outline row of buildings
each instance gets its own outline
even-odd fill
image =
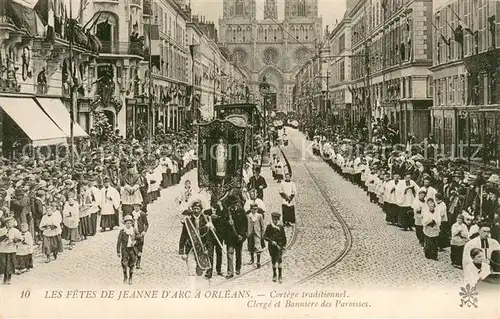
[[[246,76],[231,60],[228,50],[217,44],[217,31],[214,24],[192,14],[190,6],[183,0],[83,0],[79,2],[59,0],[0,0],[0,137],[3,147],[26,139],[37,145],[51,144],[65,139],[69,130],[69,110],[73,110],[80,136],[92,131],[95,113],[103,112],[113,127],[126,137],[137,137],[159,127],[176,130],[190,121],[213,118],[214,104],[244,102],[248,97]],[[30,115],[44,117],[44,121],[34,122]],[[77,96],[71,108],[71,93]],[[149,118],[152,124],[148,126],[148,111],[151,106]],[[60,109],[63,104],[67,110]]]
[[[346,12],[342,20],[327,34],[323,43],[317,48],[315,57],[305,64],[295,77],[294,104],[300,112],[310,114],[321,112],[329,114],[332,122],[345,125],[362,125],[371,119],[385,121],[398,130],[402,142],[406,142],[412,135],[419,141],[430,136],[440,147],[445,156],[470,157],[497,166],[500,146],[496,138],[500,132],[500,86],[500,2],[484,0],[450,0],[445,2],[428,0],[347,0]]]

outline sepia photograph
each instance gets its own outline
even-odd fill
[[[496,318],[500,317],[500,19],[499,0],[0,0],[0,319],[27,318]]]

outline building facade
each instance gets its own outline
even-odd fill
[[[343,125],[347,127],[351,126],[350,119],[354,118],[354,114],[349,114],[352,110],[352,95],[349,89],[351,78],[351,29],[350,18],[346,15],[342,21],[336,26],[328,36],[329,49],[332,55],[328,60],[328,91],[334,122],[337,125]]]
[[[352,79],[350,89],[353,93],[353,113],[364,115],[354,119],[355,123],[366,119],[367,112],[371,112],[371,117],[390,124],[399,131],[400,140],[404,142],[411,135],[415,136],[418,141],[428,136],[430,127],[429,118],[429,109],[432,105],[432,96],[430,86],[432,79],[430,70],[432,55],[432,31],[430,22],[432,18],[432,1],[424,0],[404,0],[400,1],[362,1],[356,4],[350,13],[352,29],[351,30],[352,58],[351,75]]]
[[[193,92],[192,103],[195,107],[196,120],[208,120],[214,118],[214,105],[219,104],[241,103],[247,101],[246,86],[246,75],[230,58],[228,49],[217,43],[217,30],[213,22],[205,21],[203,17],[193,16],[190,23],[188,23],[188,38],[191,55],[189,63],[191,67],[190,81],[193,86]]]
[[[189,77],[188,79],[189,54],[187,25],[191,17],[191,9],[183,0],[160,0],[151,2],[151,11],[144,11],[143,19],[146,39],[151,50],[151,56],[147,55],[141,63],[141,72],[140,77],[144,79],[145,88],[144,92],[147,96],[150,88],[153,99],[152,122],[152,129],[155,134],[156,129],[162,127],[167,130],[176,131],[184,125],[191,107],[188,97]]]
[[[106,115],[114,128],[119,130],[124,137],[130,137],[135,134],[134,127],[138,125],[139,109],[141,108],[139,96],[143,93],[143,79],[139,78],[140,70],[140,64],[145,55],[144,45],[143,10],[143,1],[116,1],[94,0],[85,7],[82,13],[81,21],[88,25],[100,41],[102,46],[98,56],[89,67],[89,76],[97,79],[90,84],[88,91],[90,93],[80,102],[79,109],[81,113],[80,118],[80,123],[88,123],[87,127],[92,127],[95,112],[103,111]],[[149,5],[145,1],[144,6]]]
[[[436,8],[433,15],[434,33],[433,75],[434,103],[432,110],[432,127],[435,140],[440,145],[445,155],[469,158],[473,161],[498,167],[500,150],[498,140],[500,128],[500,69],[498,61],[500,61],[500,23],[498,19],[500,15],[500,3],[493,1],[458,0],[446,2]]]
[[[95,35],[94,26],[84,25],[77,15],[78,7],[73,10],[73,19],[70,21],[71,12],[64,1],[53,1],[53,7],[43,6],[43,0],[36,2],[16,0],[1,0],[0,5],[0,31],[1,35],[0,50],[0,140],[5,157],[10,152],[26,144],[43,147],[56,144],[67,144],[70,137],[70,114],[68,110],[72,111],[75,119],[81,125],[75,124],[75,137],[86,137],[92,123],[92,116],[89,111],[90,102],[99,91],[94,83],[97,81],[98,56],[103,46]],[[99,104],[99,110],[107,111],[110,118],[115,120],[120,112],[122,104],[115,107],[109,100]],[[72,90],[75,98],[71,99]]]
[[[330,63],[326,65],[328,88],[327,93],[333,111],[342,117],[342,122],[352,126],[365,127],[369,119],[383,121],[390,124],[398,130],[402,141],[406,140],[409,135],[414,135],[419,141],[429,134],[430,127],[429,114],[432,103],[432,74],[429,70],[432,64],[432,30],[429,26],[432,19],[432,0],[404,0],[386,1],[368,0],[354,1],[348,0],[346,4],[347,10],[342,20],[326,38],[330,50],[328,55],[319,54]],[[320,71],[324,78],[325,68]]]
[[[264,20],[257,20],[256,16],[257,6],[254,0],[223,0],[223,17],[219,20],[220,36],[220,43],[229,49],[232,61],[242,68],[249,80],[247,84],[254,99],[261,99],[258,87],[264,77],[276,88],[276,107],[283,109],[290,108],[293,100],[292,93],[295,82],[295,77],[303,64],[314,55],[317,42],[321,38],[322,26],[322,21],[318,14],[318,0],[285,0],[285,17],[278,17],[277,0],[266,0],[264,8]]]

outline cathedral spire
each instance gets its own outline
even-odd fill
[[[278,18],[277,9],[277,5],[276,0],[266,0],[264,10],[264,19],[273,19],[277,20]]]

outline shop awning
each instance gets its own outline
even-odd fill
[[[32,142],[34,146],[51,145],[63,143],[66,143],[67,139],[64,133],[43,111],[32,98],[26,98],[0,97],[0,106],[24,132]]]
[[[71,137],[70,128],[70,122],[71,124],[70,114],[65,106],[61,100],[57,98],[36,98],[39,104],[42,108],[47,114],[57,125],[64,133],[67,137]],[[75,122],[74,125],[74,137],[88,137],[88,135],[79,124]]]

